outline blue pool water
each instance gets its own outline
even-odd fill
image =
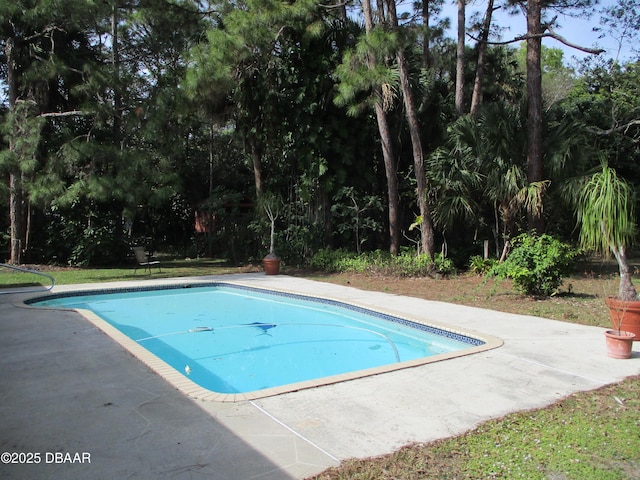
[[[485,343],[480,340],[343,303],[228,284],[126,291],[112,293],[65,296],[59,295],[33,302],[35,306],[88,309],[93,312],[145,348],[202,387],[218,393],[244,393],[402,362],[473,347]]]

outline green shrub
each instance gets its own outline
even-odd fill
[[[343,256],[336,261],[335,266],[335,270],[338,272],[345,272],[364,273],[371,269],[371,264],[369,260],[364,256],[355,254],[349,254]]]
[[[453,260],[448,257],[443,257],[439,252],[435,256],[434,263],[437,273],[444,275],[447,275],[456,273],[456,268]]]
[[[72,250],[68,260],[69,265],[78,266],[103,265],[117,264],[127,260],[130,254],[130,250],[122,237],[118,237],[114,233],[115,228],[110,225],[105,225],[94,227],[87,227],[82,231],[82,235],[76,238],[76,244]]]
[[[345,250],[340,250],[341,256],[335,261],[335,271],[340,272],[365,273],[383,273],[390,260],[390,255],[379,250],[358,254],[354,252],[350,252]]]
[[[493,258],[488,258],[486,259],[479,255],[473,255],[469,260],[469,271],[475,274],[480,275],[484,275],[497,265],[498,261]]]
[[[505,261],[494,266],[486,275],[495,276],[500,279],[508,278],[513,280],[514,288],[523,294],[547,296],[554,294],[562,283],[564,277],[571,272],[572,261],[577,255],[578,251],[571,246],[545,234],[538,236],[527,234],[521,234],[512,240],[513,249]]]
[[[433,263],[430,257],[424,254],[418,255],[411,251],[403,251],[401,254],[394,258],[390,258],[389,263],[389,268],[392,274],[399,276],[421,276],[429,274],[431,269],[433,271]]]
[[[309,262],[310,267],[329,272],[339,272],[370,273],[404,277],[412,276],[416,277],[436,274],[445,275],[455,272],[453,261],[438,254],[433,261],[428,255],[416,255],[413,250],[406,249],[402,251],[400,255],[394,256],[387,252],[379,250],[357,254],[341,249],[337,250],[321,249],[313,256]]]
[[[342,249],[333,250],[328,248],[318,250],[309,260],[307,265],[311,268],[321,270],[327,272],[339,272],[338,264],[344,259],[350,257],[355,257],[355,254],[346,251]]]

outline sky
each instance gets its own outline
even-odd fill
[[[593,27],[600,26],[600,18],[599,11],[604,7],[615,4],[615,0],[600,0],[599,4],[594,8],[592,16],[589,20],[558,15],[557,20],[558,26],[553,30],[571,43],[590,48],[602,48],[606,50],[603,56],[607,58],[615,58],[617,51],[617,42],[611,37],[599,38],[600,33],[593,32]],[[502,36],[502,40],[505,41],[526,33],[526,21],[523,14],[512,16],[498,10],[496,22],[503,27],[507,27]],[[552,38],[543,38],[543,45],[552,48],[559,48],[563,50],[565,63],[571,63],[574,56],[576,62],[590,55],[566,46]],[[443,15],[450,18],[452,26],[452,32],[448,35],[455,38],[456,22],[457,17],[455,0],[445,0]],[[482,17],[486,6],[486,0],[470,0],[466,8],[467,26],[474,12],[479,12]],[[628,46],[620,54],[619,60],[632,59],[632,52]]]

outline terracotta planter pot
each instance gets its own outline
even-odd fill
[[[633,342],[636,337],[634,333],[625,331],[611,330],[607,330],[605,333],[608,356],[617,359],[628,359],[631,355]]]
[[[263,258],[262,262],[264,269],[266,275],[275,275],[279,274],[280,268],[280,264],[281,260],[279,257],[270,254]]]
[[[621,330],[634,333],[636,337],[636,340],[640,340],[640,301],[621,301],[614,297],[606,297],[605,302],[609,308],[609,310],[611,323],[614,330]]]

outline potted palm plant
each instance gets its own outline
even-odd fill
[[[619,270],[619,286],[617,296],[604,299],[610,310],[610,318],[614,330],[609,331],[608,336],[615,334],[629,344],[640,335],[640,299],[631,279],[631,269],[626,256],[627,248],[633,240],[636,232],[634,196],[631,186],[603,161],[600,170],[593,174],[583,186],[580,192],[577,213],[580,226],[580,244],[584,249],[604,253],[612,252],[617,262]]]

